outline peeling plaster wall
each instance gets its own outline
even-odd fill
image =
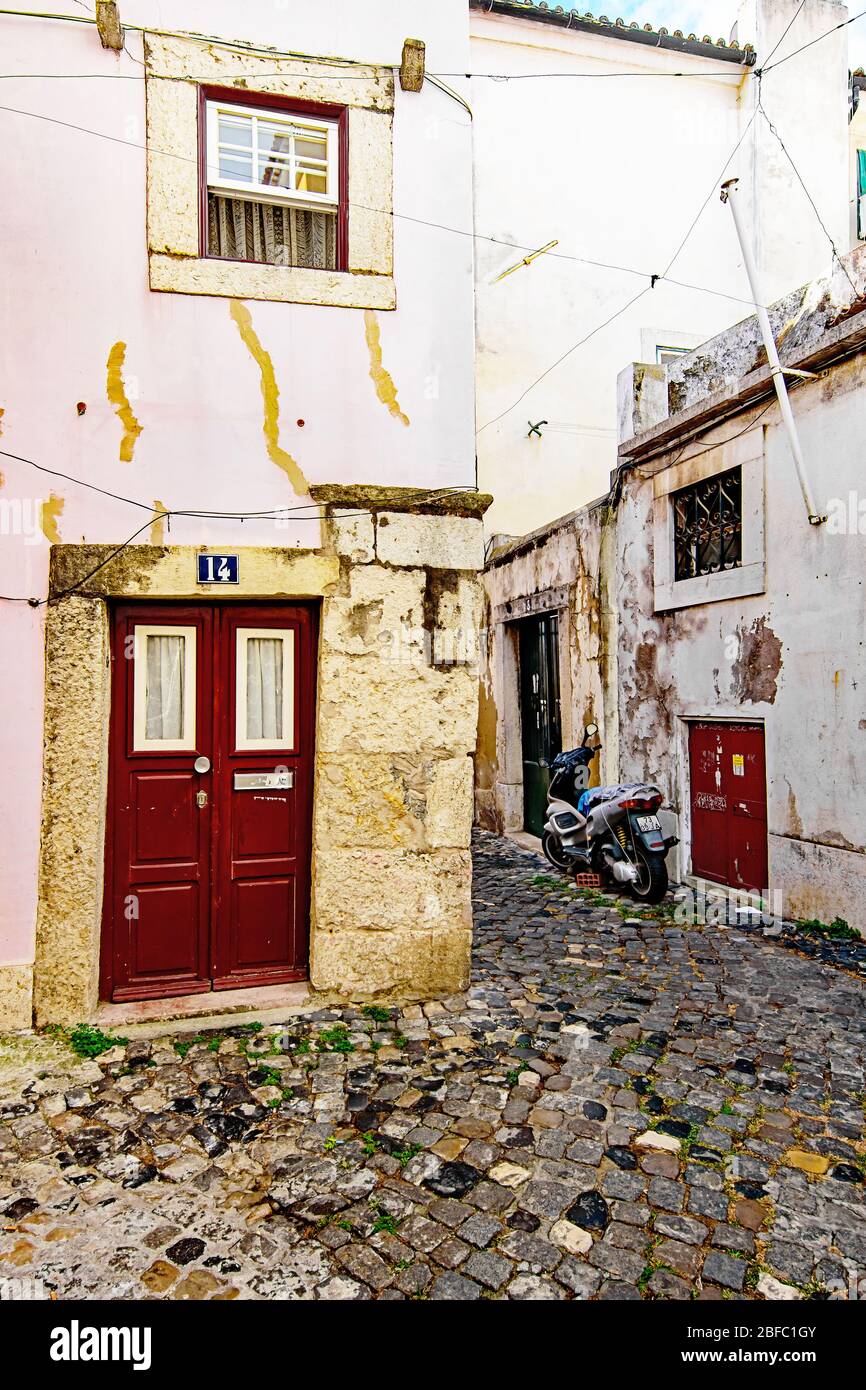
[[[606,728],[614,726],[615,692],[608,654],[615,620],[611,608],[613,554],[606,507],[601,502],[563,519],[554,526],[494,551],[484,574],[486,633],[476,757],[476,815],[480,825],[502,831],[523,828],[523,776],[516,624],[522,617],[553,610],[559,614],[561,710],[563,747],[579,744],[585,723],[597,722],[605,745],[601,763],[603,779],[615,751],[606,742]]]
[[[796,386],[792,401],[817,503],[836,520],[817,528],[808,524],[786,436],[775,402],[759,421],[755,408],[712,430],[712,443],[734,436],[749,425],[765,430],[766,593],[653,613],[653,472],[679,457],[683,447],[628,472],[618,513],[620,748],[620,776],[659,782],[678,814],[684,840],[679,868],[689,871],[686,718],[721,718],[765,723],[771,889],[781,888],[785,913],[829,921],[837,914],[866,929],[866,836],[866,722],[862,717],[866,680],[866,508],[856,510],[862,495],[862,466],[857,444],[866,429],[866,355],[831,368],[820,381]],[[708,347],[692,378],[695,397],[717,370],[718,357]],[[726,345],[732,361],[743,333]],[[705,437],[696,438],[694,449],[706,447]]]
[[[307,505],[278,461],[283,450],[309,484],[353,482],[434,489],[473,484],[474,472],[472,245],[467,239],[431,230],[414,218],[460,227],[471,224],[471,145],[467,113],[429,83],[420,93],[393,93],[393,185],[379,204],[363,190],[359,202],[401,210],[383,238],[381,222],[359,208],[353,216],[371,258],[392,254],[397,309],[377,308],[379,348],[409,427],[393,415],[373,382],[364,309],[249,299],[246,304],[262,357],[256,360],[243,340],[218,277],[212,295],[152,291],[148,283],[145,93],[142,34],[127,32],[127,54],[103,50],[93,27],[8,16],[3,27],[6,71],[93,74],[109,78],[43,82],[34,106],[35,82],[9,79],[8,103],[46,116],[41,121],[7,113],[6,197],[0,208],[0,235],[15,251],[15,271],[4,288],[2,447],[149,507],[263,511]],[[468,71],[468,26],[464,1],[319,0],[309,7],[251,0],[242,9],[229,0],[125,0],[123,21],[247,39],[261,45],[379,65],[397,64],[407,33],[426,39],[428,66],[437,71]],[[169,545],[296,550],[321,544],[320,526],[309,512],[247,521],[174,517],[148,525],[148,512],[4,459],[0,498],[25,518],[0,536],[0,593],[26,597],[46,594],[49,548],[39,517],[56,543],[119,545],[143,524],[137,544],[161,538]],[[34,960],[42,773],[45,610],[5,603],[0,610],[0,639],[15,675],[0,690],[0,764],[5,771],[0,823],[4,859],[0,912],[0,999],[20,1000],[20,981]],[[365,108],[358,108],[352,161],[363,159]],[[48,0],[42,10],[68,14],[68,2]],[[262,399],[271,372],[278,398]],[[20,1018],[20,1003],[10,1004],[5,1018]]]

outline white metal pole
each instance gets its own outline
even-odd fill
[[[785,380],[785,373],[780,361],[768,312],[763,302],[756,263],[746,234],[737,200],[738,179],[733,178],[722,186],[721,199],[730,206],[747,273],[774,385],[791,448],[799,482],[807,510],[809,522],[813,525],[818,525],[828,519],[818,513],[810,488],[795,419],[791,407]]]

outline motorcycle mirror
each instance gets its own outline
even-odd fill
[[[594,723],[586,724],[582,745],[585,747],[588,743],[589,739],[598,734],[598,726]]]

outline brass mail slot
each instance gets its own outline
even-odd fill
[[[241,791],[270,790],[286,790],[293,787],[293,772],[289,770],[265,773],[254,773],[234,772],[234,790]]]

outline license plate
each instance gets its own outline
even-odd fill
[[[640,816],[636,818],[638,827],[643,832],[648,832],[658,830],[660,831],[661,827],[659,819],[655,816]]]

